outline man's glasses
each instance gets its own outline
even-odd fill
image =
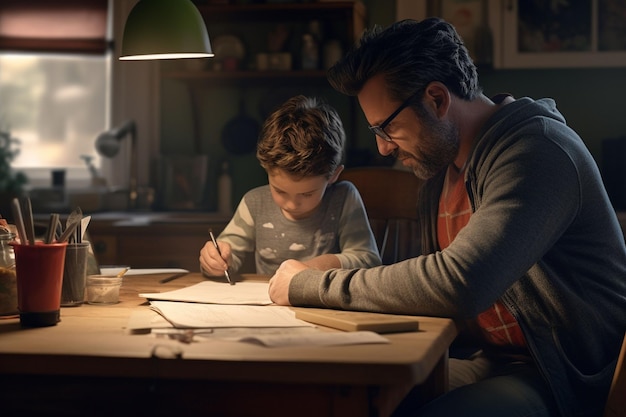
[[[398,114],[408,106],[411,102],[421,91],[418,91],[405,100],[388,118],[379,125],[373,126],[368,126],[371,132],[388,142],[392,142],[392,138],[386,133],[384,129],[389,125]]]

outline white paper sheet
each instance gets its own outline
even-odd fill
[[[143,293],[138,295],[150,300],[179,301],[198,303],[225,304],[248,305],[266,305],[273,304],[268,294],[269,283],[265,282],[251,282],[245,281],[239,282],[235,285],[211,281],[204,281],[184,288],[160,293]]]
[[[212,328],[245,327],[251,328],[284,327],[313,327],[314,325],[295,318],[295,312],[287,307],[273,306],[233,305],[209,304],[164,301],[151,301],[151,308],[163,315],[166,319],[176,327],[185,328]]]
[[[189,272],[189,270],[178,268],[159,268],[139,269],[135,269],[131,268],[126,272],[124,276],[143,275],[155,274],[174,273],[182,273]],[[102,275],[116,275],[126,267],[124,266],[104,266],[99,268]]]

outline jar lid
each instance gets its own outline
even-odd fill
[[[89,275],[87,278],[87,285],[97,285],[110,286],[108,285],[114,286],[121,285],[123,277],[110,276],[96,275]]]

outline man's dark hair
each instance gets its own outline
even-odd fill
[[[482,93],[476,69],[460,37],[452,25],[439,18],[429,18],[418,22],[410,19],[397,22],[384,29],[377,26],[365,32],[356,47],[348,53],[328,71],[328,79],[333,88],[342,93],[351,96],[357,95],[368,80],[377,74],[384,74],[391,98],[402,101],[418,91],[423,90],[431,81],[440,81],[455,95],[465,100],[472,100]]]

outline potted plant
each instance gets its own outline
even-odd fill
[[[19,139],[12,137],[9,131],[0,128],[0,215],[5,218],[11,220],[13,216],[10,208],[11,200],[16,197],[21,197],[24,193],[24,186],[29,181],[24,173],[14,171],[11,166],[12,162],[19,153]]]

